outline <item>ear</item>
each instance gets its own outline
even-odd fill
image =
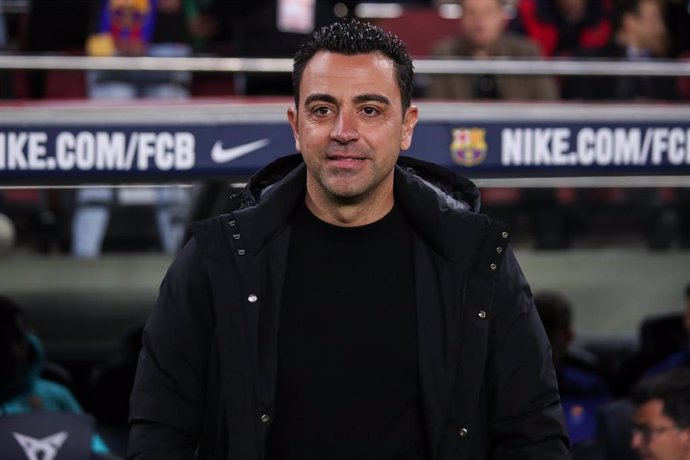
[[[301,152],[298,129],[298,117],[297,108],[292,107],[287,110],[287,117],[293,132],[293,136],[295,140],[295,148],[297,152]]]
[[[418,109],[415,105],[411,105],[407,110],[403,119],[402,133],[401,144],[400,146],[401,150],[406,150],[410,147],[412,140],[413,132],[418,119]]]

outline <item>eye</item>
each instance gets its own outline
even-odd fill
[[[317,106],[311,109],[311,113],[315,115],[316,116],[326,116],[332,113],[333,113],[333,111],[330,107],[326,106]]]
[[[378,115],[381,111],[375,107],[371,106],[366,106],[361,109],[361,111],[365,116],[372,117]]]

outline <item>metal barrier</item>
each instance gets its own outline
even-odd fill
[[[467,59],[414,59],[415,74],[452,74],[457,73],[476,74],[563,75],[583,75],[614,76],[629,75],[652,76],[690,76],[690,61],[665,61],[589,60],[527,60],[505,59],[479,60]],[[172,58],[160,57],[109,57],[0,55],[0,69],[13,70],[23,69],[36,70],[122,70],[220,72],[292,72],[292,58],[230,58],[208,57]]]

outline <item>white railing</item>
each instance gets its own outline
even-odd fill
[[[690,61],[669,61],[665,60],[637,61],[615,60],[521,60],[500,58],[491,60],[449,59],[414,59],[415,74],[487,74],[544,75],[605,75],[612,76],[629,75],[652,76],[690,76]],[[34,70],[131,70],[154,71],[234,72],[292,72],[292,58],[249,58],[203,57],[176,58],[168,57],[103,57],[36,55],[0,55],[0,69],[11,70],[23,69]]]

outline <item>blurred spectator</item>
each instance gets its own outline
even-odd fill
[[[119,353],[115,358],[99,365],[93,369],[90,380],[91,402],[90,406],[93,413],[101,422],[126,427],[129,410],[129,398],[134,380],[139,353],[142,343],[143,324],[139,324],[128,329],[122,337]]]
[[[631,399],[636,407],[633,417],[633,435],[631,445],[641,458],[645,459],[666,460],[683,460],[690,459],[690,369],[677,369],[643,382],[634,389],[631,395]]]
[[[596,414],[599,407],[610,400],[610,394],[607,384],[597,372],[598,364],[595,357],[584,350],[571,346],[575,334],[572,327],[572,309],[568,300],[560,294],[553,292],[543,292],[535,295],[535,304],[552,347],[552,357],[557,374],[559,390],[568,428],[571,446],[594,440],[596,432]]]
[[[89,5],[95,0],[32,0],[29,2],[30,8],[26,28],[21,31],[21,48],[32,54],[43,53],[57,54],[61,53],[81,52],[84,41],[88,33],[88,26]],[[43,99],[46,94],[46,71],[30,71],[28,75],[28,87],[29,97],[36,99]]]
[[[237,53],[238,57],[257,58],[291,58],[302,42],[315,30],[339,19],[339,14],[351,14],[354,4],[359,2],[351,0],[238,0],[231,3],[236,4],[234,27],[237,31]],[[284,73],[246,73],[238,76],[237,86],[240,93],[248,95],[292,95],[291,75]]]
[[[122,337],[121,345],[118,355],[112,359],[98,365],[93,369],[90,378],[90,402],[88,406],[89,410],[98,420],[100,424],[100,433],[105,438],[113,452],[122,455],[126,454],[127,436],[127,421],[129,413],[129,399],[134,381],[139,352],[142,344],[143,323],[129,328]]]
[[[28,330],[23,312],[12,300],[0,296],[0,416],[43,411],[81,413],[81,407],[69,390],[64,386],[40,377],[43,364],[43,349],[39,338]],[[94,435],[91,443],[93,452],[108,453],[109,450],[99,435]]]
[[[637,346],[635,350],[621,361],[614,369],[611,378],[611,384],[616,395],[622,397],[627,397],[634,386],[646,371],[680,349],[684,349],[688,343],[688,334],[684,325],[684,313],[664,313],[646,317],[640,324],[638,329]]]
[[[126,56],[184,57],[192,53],[181,0],[101,0],[94,11],[95,31],[86,42],[88,55],[101,56],[121,55]],[[91,99],[113,99],[117,100],[140,98],[171,99],[184,99],[189,96],[190,72],[172,71],[149,72],[131,71],[91,71],[88,75],[88,94]],[[101,187],[77,189],[73,226],[72,254],[76,256],[90,258],[100,255],[110,215],[110,208],[123,193],[116,195],[114,189]],[[156,189],[148,204],[155,204],[157,221],[163,252],[174,253],[180,244],[184,229],[184,219],[179,215],[184,213],[189,201],[187,190],[177,187],[161,187]],[[139,196],[147,193],[140,189]]]
[[[518,11],[517,17],[511,24],[511,29],[518,33],[524,34],[540,44],[544,56],[568,56],[580,53],[584,50],[605,46],[610,39],[612,31],[610,19],[612,5],[611,0],[520,0],[517,5]]]
[[[95,4],[92,14],[93,32],[87,40],[87,54],[94,56],[116,56],[186,57],[191,53],[190,39],[182,6],[182,0],[102,0]],[[187,97],[190,77],[189,72],[103,71],[91,71],[88,77],[88,93],[90,98],[101,99],[131,99],[139,97],[183,99]]]
[[[685,308],[683,325],[688,335],[688,341],[685,347],[669,355],[660,362],[649,368],[643,375],[643,379],[655,376],[663,373],[671,369],[679,367],[684,367],[690,369],[690,284],[689,282],[685,289]]]
[[[670,41],[670,55],[676,57],[686,58],[690,57],[690,0],[666,0],[666,10],[665,21],[669,29]]]
[[[536,44],[525,38],[506,31],[507,19],[504,13],[504,0],[458,0],[463,12],[459,22],[460,35],[450,40],[444,41],[436,47],[434,54],[439,57],[468,57],[482,59],[497,57],[539,58],[539,50]],[[434,75],[430,80],[428,95],[433,98],[464,99],[507,99],[530,100],[551,100],[559,98],[556,82],[550,77],[544,76],[494,75]]]
[[[182,0],[187,25],[192,41],[192,46],[195,51],[206,51],[209,45],[209,42],[217,36],[219,32],[218,13],[216,9],[218,2],[213,0]]]
[[[610,58],[630,60],[647,60],[653,58],[668,57],[668,32],[663,17],[662,5],[659,0],[618,0],[614,18],[614,33],[609,43],[604,47],[581,53],[580,56],[590,58]],[[620,76],[576,78],[569,79],[564,88],[564,96],[568,98],[578,98],[598,100],[657,100],[676,101],[680,97],[676,77],[627,76]]]

